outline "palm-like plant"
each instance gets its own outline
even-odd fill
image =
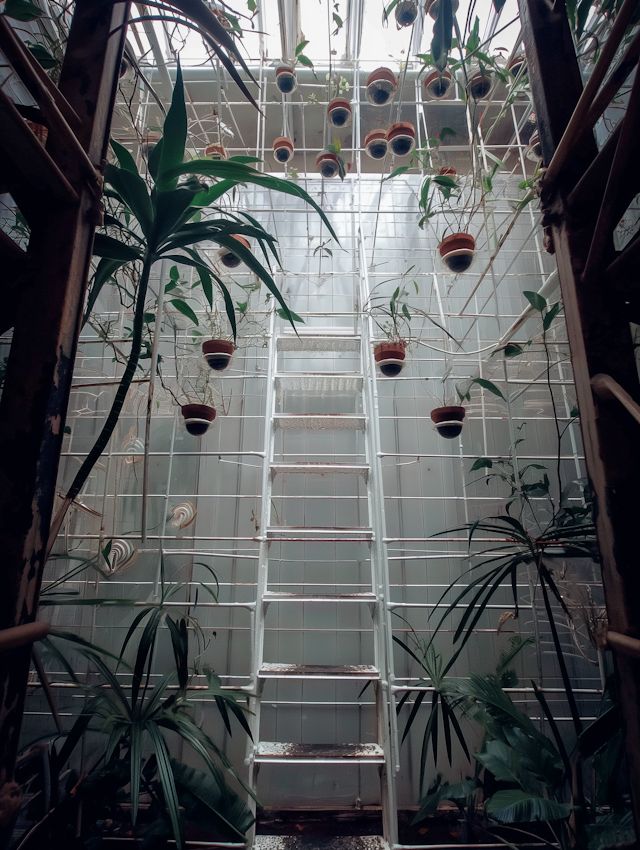
[[[173,619],[162,606],[149,605],[139,613],[128,630],[115,670],[108,665],[103,654],[96,648],[83,642],[78,645],[104,680],[100,685],[88,686],[82,684],[65,663],[76,684],[84,690],[87,698],[83,709],[55,760],[60,767],[66,763],[81,738],[87,731],[98,732],[108,736],[103,760],[105,766],[124,760],[128,764],[132,823],[136,824],[141,790],[149,791],[144,771],[145,753],[152,752],[162,792],[161,796],[178,848],[183,846],[178,785],[198,785],[210,791],[205,794],[207,805],[220,821],[237,836],[244,838],[239,822],[246,831],[252,822],[237,795],[224,779],[227,772],[253,797],[253,792],[243,783],[227,757],[195,721],[187,694],[192,675],[189,663],[188,618]],[[250,736],[250,731],[245,716],[250,711],[232,692],[222,689],[219,678],[207,669],[208,691],[214,699],[227,728],[231,735],[230,713]],[[185,766],[171,758],[166,737],[167,731],[174,733],[193,749],[204,762],[208,773],[185,777]],[[175,664],[156,684],[151,684],[152,664],[159,629],[164,623],[170,634]],[[146,619],[137,644],[133,668],[129,667],[122,658],[131,640]],[[132,670],[131,689],[123,686],[120,674]],[[197,622],[191,619],[190,624],[198,630]]]
[[[70,504],[78,494],[113,433],[140,360],[150,274],[155,262],[164,258],[196,268],[207,301],[213,306],[213,282],[221,289],[234,338],[236,333],[235,308],[228,287],[198,251],[197,244],[204,242],[214,242],[236,254],[262,281],[280,304],[281,314],[293,323],[293,318],[269,271],[269,254],[278,262],[274,238],[250,215],[229,213],[214,205],[224,195],[241,184],[250,183],[301,198],[318,212],[333,238],[337,238],[327,218],[312,198],[294,182],[268,176],[252,168],[246,161],[255,162],[253,157],[237,157],[223,162],[195,159],[184,163],[187,135],[187,118],[181,69],[178,65],[172,103],[164,124],[163,136],[150,154],[148,180],[141,176],[132,157],[125,148],[112,141],[112,145],[118,164],[107,165],[105,195],[114,205],[113,213],[105,216],[105,232],[96,235],[94,253],[100,259],[90,289],[87,310],[88,315],[106,281],[125,267],[133,270],[137,279],[131,347],[123,375],[102,431],[78,472],[52,525],[50,542],[55,539]],[[234,235],[256,238],[267,265],[262,264]],[[217,181],[211,186],[203,185],[194,175],[202,175]],[[200,220],[204,209],[211,209],[217,217]],[[190,176],[185,182],[178,183],[185,174]]]

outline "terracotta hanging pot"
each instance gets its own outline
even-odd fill
[[[338,175],[339,171],[339,161],[337,155],[328,151],[322,151],[316,159],[316,167],[319,172],[324,178],[331,179]]]
[[[227,159],[227,154],[226,150],[222,144],[215,143],[207,146],[205,150],[205,157],[209,158],[215,161],[223,161]]]
[[[457,274],[467,271],[472,265],[475,255],[475,240],[470,234],[464,233],[454,233],[443,240],[439,246],[439,250],[442,260],[445,265],[452,273]]]
[[[435,21],[437,18],[439,7],[439,0],[433,0],[433,2],[428,5],[428,13],[431,18]],[[456,14],[459,8],[459,0],[453,0],[452,5],[452,10],[454,15]]]
[[[229,248],[221,247],[218,252],[218,256],[223,265],[228,268],[237,268],[242,263],[242,259],[231,251]],[[233,234],[232,238],[236,240],[249,250],[251,250],[249,242],[241,236]]]
[[[292,140],[286,137],[277,137],[273,143],[273,153],[276,161],[285,164],[293,157],[294,149],[294,144]]]
[[[294,68],[283,63],[276,68],[276,84],[279,90],[284,94],[289,94],[296,90],[297,86],[297,80]]]
[[[411,153],[415,147],[415,130],[412,124],[407,122],[398,122],[390,126],[387,132],[387,140],[392,152],[397,156],[405,156]]]
[[[144,139],[141,148],[144,156],[148,158],[157,144],[162,139],[162,134],[158,131],[148,130]]]
[[[477,101],[488,97],[492,90],[494,82],[493,75],[489,71],[481,72],[479,71],[470,77],[467,90],[470,97]]]
[[[366,97],[368,102],[375,106],[381,107],[387,104],[393,97],[397,89],[397,80],[393,71],[385,67],[381,67],[372,72],[367,79],[366,86]]]
[[[399,341],[386,341],[377,344],[374,349],[374,358],[379,367],[382,374],[386,377],[395,377],[401,372],[405,365],[406,349],[406,343],[401,340]]]
[[[429,99],[439,100],[447,96],[452,88],[453,82],[451,73],[446,69],[442,72],[435,70],[426,76],[423,84],[425,96]]]
[[[350,125],[352,115],[350,102],[345,98],[341,97],[336,97],[329,102],[327,112],[329,124],[335,128],[344,128]]]
[[[536,129],[529,140],[526,150],[526,157],[530,160],[537,163],[542,159],[542,151],[538,132]]]
[[[457,172],[455,168],[451,166],[444,166],[438,169],[438,174],[442,176],[450,176],[454,179],[457,175]]]
[[[507,63],[507,68],[513,77],[517,77],[522,67],[526,62],[526,58],[524,52],[519,52]]]
[[[210,368],[216,371],[222,371],[228,367],[235,349],[234,343],[230,341],[221,339],[211,339],[206,341],[202,345],[202,353]]]
[[[29,120],[26,120],[26,123],[32,131],[40,143],[44,146],[46,142],[48,135],[48,128],[44,125],[33,122]]]
[[[417,18],[419,9],[417,0],[399,0],[394,10],[396,23],[400,27],[407,27],[413,25]]]
[[[387,135],[385,130],[377,129],[366,134],[364,142],[365,151],[370,158],[377,160],[383,159],[386,155],[388,150]]]
[[[200,436],[206,433],[216,416],[216,411],[214,408],[204,404],[188,404],[181,407],[181,412],[184,419],[186,428],[189,433],[194,436]]]
[[[464,407],[455,405],[457,406],[444,406],[433,410],[430,415],[437,431],[444,439],[453,439],[461,433],[466,412]]]

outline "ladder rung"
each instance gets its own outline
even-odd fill
[[[309,335],[300,332],[298,336],[291,335],[281,336],[277,337],[277,351],[351,351],[358,352],[360,349],[360,337],[352,335],[321,336],[309,334]]]
[[[258,672],[259,678],[292,678],[330,680],[337,679],[355,679],[376,680],[380,678],[380,674],[377,668],[371,665],[321,665],[274,663],[263,663]]]
[[[278,474],[317,474],[321,475],[334,474],[339,474],[362,475],[365,480],[367,480],[370,468],[368,464],[346,463],[299,462],[295,463],[274,463],[270,464],[271,473],[273,478]]]
[[[276,414],[273,419],[276,427],[282,429],[334,430],[365,430],[365,415],[339,414]]]
[[[365,763],[381,764],[385,762],[383,749],[377,744],[305,744],[270,742],[262,742],[257,745],[255,752],[255,762],[260,763],[272,762],[307,763],[334,763],[338,764]]]
[[[282,390],[313,392],[360,392],[362,387],[363,376],[358,373],[291,373],[277,375],[275,379],[276,388]]]
[[[367,592],[336,594],[309,594],[301,593],[266,591],[262,597],[264,602],[319,602],[324,603],[361,602],[371,603],[376,602],[376,595],[372,592]]]
[[[256,835],[254,845],[259,850],[388,850],[388,845],[381,836],[350,836],[328,837],[280,836]]]
[[[353,527],[345,528],[329,527],[319,528],[274,526],[266,529],[267,539],[278,540],[320,540],[332,542],[363,539],[369,541],[372,537],[372,529],[365,527]]]

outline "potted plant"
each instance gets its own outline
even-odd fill
[[[237,268],[242,262],[241,257],[236,254],[228,247],[221,247],[218,252],[218,256],[221,263],[228,268]],[[233,234],[230,237],[236,240],[248,250],[251,251],[250,243],[243,237],[239,235]]]
[[[327,114],[329,124],[335,128],[347,128],[351,123],[352,111],[350,101],[343,97],[339,96],[334,98],[328,103]]]
[[[443,71],[436,69],[431,70],[425,78],[423,84],[424,93],[427,98],[433,100],[438,100],[442,99],[448,95],[453,84],[453,80],[452,75],[446,67]]]
[[[230,340],[218,338],[209,339],[202,343],[202,350],[203,356],[210,368],[215,371],[224,371],[229,365],[235,349],[234,343]]]
[[[390,126],[387,132],[387,142],[393,153],[397,156],[401,157],[409,155],[415,149],[415,128],[411,123],[405,122],[397,122]]]
[[[468,270],[472,264],[475,256],[475,238],[466,232],[456,232],[444,238],[439,245],[439,252],[444,264],[452,273],[457,274],[462,273]]]
[[[445,405],[432,410],[430,415],[436,430],[444,439],[453,439],[461,433],[463,427],[465,415],[465,408],[459,405]]]
[[[386,339],[375,344],[374,349],[374,358],[382,375],[386,377],[395,377],[400,374],[406,364],[406,356],[407,340],[410,335],[410,326],[412,314],[409,308],[408,299],[407,283],[404,279],[401,284],[396,287],[390,299],[385,295],[377,295],[376,290],[390,281],[383,281],[374,288],[364,310],[370,314],[378,329],[385,335]],[[417,283],[413,281],[416,291],[418,291]]]
[[[542,158],[542,151],[538,131],[535,129],[527,144],[526,151],[525,153],[527,158],[532,161],[538,163]]]
[[[367,79],[365,96],[368,102],[373,105],[380,107],[386,105],[393,97],[397,89],[397,79],[393,71],[385,67],[381,67],[372,72]]]
[[[438,13],[439,7],[439,0],[434,0],[430,5],[427,1],[427,10],[429,15],[434,21],[437,20]],[[454,16],[459,8],[459,0],[452,0],[452,10]]]
[[[471,70],[468,76],[467,91],[469,97],[476,101],[486,99],[490,94],[493,88],[494,82],[494,77],[492,72],[487,68],[483,66],[477,66]]]
[[[380,369],[380,372],[386,377],[396,377],[403,369],[405,365],[406,349],[407,342],[399,338],[377,343],[374,348],[374,358]]]
[[[294,150],[294,144],[292,140],[287,137],[282,136],[275,139],[273,143],[273,152],[275,160],[283,164],[287,163],[293,156]]]
[[[526,57],[524,51],[518,51],[507,64],[507,69],[514,78],[518,76],[523,66],[526,65]]]
[[[206,433],[216,416],[216,412],[215,408],[207,404],[195,403],[189,403],[181,406],[181,413],[184,419],[186,429],[192,436],[201,436]]]
[[[296,90],[297,86],[297,81],[294,66],[283,63],[276,67],[276,83],[278,90],[284,94],[290,94]]]
[[[339,175],[342,181],[346,177],[347,166],[341,154],[341,146],[340,141],[336,135],[333,144],[327,144],[325,150],[319,154],[316,161],[316,165],[322,176],[329,179]]]
[[[384,159],[388,150],[387,134],[385,130],[381,129],[377,129],[371,131],[366,134],[364,142],[365,151],[370,158],[377,160]]]
[[[214,143],[207,146],[205,150],[205,157],[209,158],[215,161],[224,161],[228,159],[225,147],[220,143]]]
[[[418,17],[419,8],[417,0],[397,0],[397,2],[391,4],[387,9],[387,14],[393,9],[397,26],[400,28],[412,26]]]

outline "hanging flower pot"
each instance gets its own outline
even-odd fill
[[[454,179],[457,175],[457,172],[455,168],[451,166],[444,166],[438,169],[438,174],[442,176],[450,176]]]
[[[537,163],[542,159],[542,151],[538,132],[536,130],[531,136],[526,149],[526,156],[528,159]]]
[[[417,0],[399,0],[395,7],[395,16],[396,22],[399,27],[407,27],[413,25],[417,18],[419,9]]]
[[[215,143],[207,146],[205,150],[205,157],[209,158],[215,161],[223,161],[227,159],[227,154],[226,150],[222,144]]]
[[[475,240],[470,234],[464,233],[454,233],[443,240],[439,246],[439,250],[442,260],[445,265],[452,273],[457,274],[467,271],[472,265],[475,255]]]
[[[216,411],[214,408],[204,404],[188,404],[181,407],[181,411],[187,431],[194,436],[200,436],[206,433],[216,416]]]
[[[339,161],[337,155],[329,151],[322,151],[316,159],[316,168],[323,177],[329,179],[335,177],[339,172]]]
[[[329,124],[335,128],[343,128],[349,126],[351,122],[351,106],[348,100],[342,97],[336,97],[330,101],[327,112]]]
[[[405,365],[406,344],[403,340],[397,341],[386,341],[377,344],[374,349],[374,358],[379,367],[382,374],[386,377],[394,377],[400,374]]]
[[[439,0],[434,0],[428,7],[428,13],[433,20],[436,20],[437,18],[439,7]],[[459,7],[459,0],[453,0],[452,5],[452,9],[454,16],[457,12]]]
[[[444,439],[453,439],[461,433],[465,416],[465,408],[461,406],[445,406],[434,409],[431,413],[431,418],[435,425],[435,429]]]
[[[39,142],[44,146],[46,142],[48,135],[48,128],[44,125],[33,122],[29,120],[26,120],[26,123],[32,131],[36,137]]]
[[[127,77],[132,68],[130,61],[128,60],[126,56],[123,56],[121,61],[119,73],[119,79],[123,79]]]
[[[221,339],[211,339],[206,341],[202,345],[202,353],[210,368],[216,371],[222,371],[228,367],[235,349],[234,343],[230,341]]]
[[[242,263],[242,259],[231,251],[231,250],[225,247],[221,247],[218,252],[218,256],[223,265],[229,268],[237,268]],[[246,239],[241,236],[233,234],[232,237],[243,245],[250,251],[250,244]]]
[[[283,64],[276,67],[276,84],[279,90],[284,94],[289,94],[296,90],[297,86],[297,80],[293,66]]]
[[[294,150],[294,144],[292,140],[286,137],[277,137],[273,143],[273,150],[275,161],[285,164],[292,158]]]
[[[453,84],[452,74],[446,69],[442,72],[435,70],[426,77],[423,84],[425,96],[429,99],[441,99],[447,96]]]
[[[368,102],[375,106],[384,106],[391,100],[397,89],[397,79],[393,72],[389,68],[381,67],[371,73],[367,79],[366,88],[366,97]]]
[[[393,153],[397,156],[405,156],[412,152],[415,147],[415,130],[412,124],[405,122],[398,122],[390,126],[387,132],[387,141]]]
[[[519,52],[508,62],[507,69],[514,78],[517,77],[523,65],[525,64],[526,60],[525,54],[523,52]]]
[[[364,142],[365,149],[367,154],[370,158],[378,160],[382,159],[386,156],[388,149],[387,134],[385,130],[377,129],[366,134]]]
[[[470,77],[467,90],[470,97],[477,101],[488,97],[492,90],[494,81],[493,75],[490,71],[486,70],[484,72],[478,71]]]

